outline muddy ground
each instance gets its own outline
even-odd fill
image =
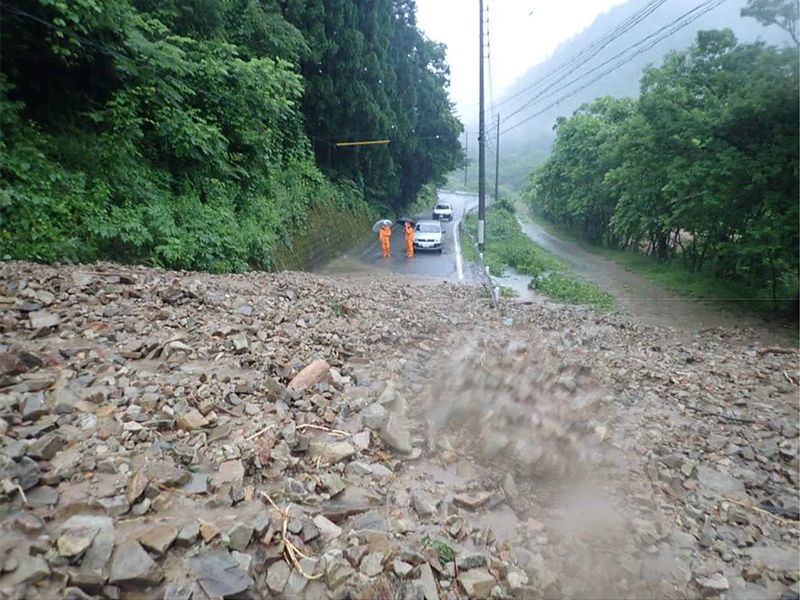
[[[798,353],[770,343],[755,329],[722,327],[698,333],[681,332],[577,308],[506,302],[493,311],[480,288],[446,283],[418,287],[396,278],[338,278],[295,273],[216,276],[104,265],[48,267],[10,261],[0,268],[0,595],[11,598],[442,598],[798,598],[798,440]]]

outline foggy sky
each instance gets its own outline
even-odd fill
[[[488,6],[490,58],[485,65],[487,108],[490,100],[489,64],[491,64],[493,94],[496,99],[532,66],[547,58],[559,45],[589,26],[596,16],[628,0],[484,0],[484,5]],[[468,123],[477,114],[478,94],[478,45],[479,13],[478,0],[417,0],[419,26],[429,38],[447,44],[451,76],[450,97],[457,105],[456,111],[462,121]]]

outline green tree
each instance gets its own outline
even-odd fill
[[[747,6],[741,9],[741,16],[754,18],[764,26],[776,25],[787,32],[792,38],[795,44],[800,45],[800,39],[798,39],[798,21],[800,21],[800,8],[796,0],[747,0]]]

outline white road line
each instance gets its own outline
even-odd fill
[[[455,223],[454,230],[454,235],[456,254],[456,263],[458,279],[459,281],[463,280],[463,270],[461,249],[459,240],[459,236],[458,232],[461,219]]]

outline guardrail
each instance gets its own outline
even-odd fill
[[[476,211],[477,207],[469,210],[465,208],[462,213],[462,216],[459,222],[459,227],[469,240],[473,247],[478,261],[478,267],[484,278],[484,282],[489,292],[491,299],[492,307],[497,309],[499,302],[499,287],[495,286],[494,282],[490,274],[489,268],[485,263],[483,259],[483,253],[479,251],[477,241],[468,229],[466,225],[466,219],[468,215]]]

